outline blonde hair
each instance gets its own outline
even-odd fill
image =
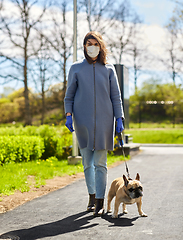
[[[87,42],[90,39],[94,39],[99,43],[100,47],[100,51],[98,56],[97,61],[98,62],[104,65],[107,63],[107,55],[108,53],[105,42],[104,41],[101,34],[100,33],[95,31],[90,31],[92,32],[87,33],[85,37],[83,42],[83,46],[85,46]],[[91,57],[89,57],[85,48],[85,47],[84,48],[84,53],[85,57],[90,64],[94,62],[93,61]]]

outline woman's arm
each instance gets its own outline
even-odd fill
[[[118,81],[116,72],[114,66],[109,70],[111,70],[110,75],[110,96],[113,107],[114,115],[116,119],[119,118],[124,118],[124,114],[123,110],[122,103],[121,95]]]
[[[64,100],[65,113],[67,116],[72,115],[73,109],[74,99],[77,87],[77,82],[76,71],[75,73],[74,68],[75,67],[71,66],[68,77],[67,88]]]

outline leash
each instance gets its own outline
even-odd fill
[[[122,132],[120,133],[118,133],[118,139],[122,149],[122,153],[124,157],[126,170],[128,178],[130,178],[130,175],[126,160],[125,154],[124,151],[124,145],[123,136]]]

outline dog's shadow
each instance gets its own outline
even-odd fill
[[[100,221],[97,223],[92,223],[93,217],[93,215],[87,215],[90,214],[86,212],[82,212],[66,217],[61,220],[31,227],[29,228],[20,229],[8,232],[0,236],[0,240],[2,238],[9,238],[12,236],[17,236],[21,239],[26,240],[30,240],[43,239],[41,238],[56,236],[71,232],[92,228],[98,226],[96,225],[100,225]],[[113,223],[108,226],[110,227],[117,226],[121,227],[134,226],[133,222],[139,218],[137,217],[131,219],[127,218],[122,218],[123,214],[119,214],[119,218],[115,219],[113,219],[110,214],[109,216],[107,213],[102,216],[103,220],[104,219],[110,223]]]
[[[112,216],[107,213],[105,214],[104,214],[102,218],[109,222],[110,223],[114,224],[109,226],[110,227],[115,227],[113,226],[117,227],[115,226],[122,227],[129,227],[134,225],[133,222],[137,220],[139,218],[138,216],[133,218],[127,218],[125,213],[118,214],[118,218],[112,218]],[[125,216],[124,218],[121,216]]]

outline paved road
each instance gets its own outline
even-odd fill
[[[64,188],[38,198],[0,216],[0,234],[6,234],[6,236],[19,236],[20,240],[36,240],[40,239],[63,240],[90,240],[95,239],[106,240],[116,240],[120,239],[129,240],[147,240],[151,239],[160,240],[174,240],[183,239],[183,147],[151,146],[141,146],[141,153],[133,157],[128,163],[130,171],[131,177],[135,177],[136,173],[139,172],[141,176],[141,181],[144,187],[143,208],[144,212],[148,214],[147,218],[139,217],[135,204],[128,207],[129,214],[125,215],[120,214],[119,219],[112,219],[111,214],[106,215],[102,218],[93,218],[91,213],[85,211],[88,199],[85,183],[83,179],[76,182]],[[121,176],[125,172],[124,163],[108,171],[108,182],[107,191],[112,180],[117,177]],[[0,239],[4,239],[1,235]]]

